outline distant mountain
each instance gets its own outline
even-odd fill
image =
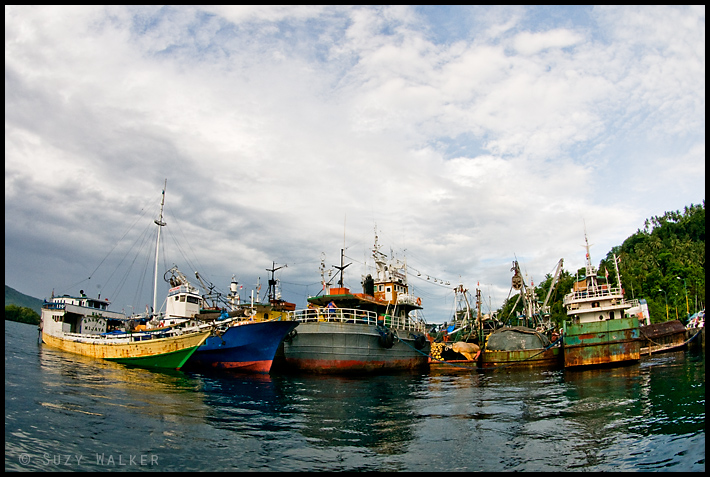
[[[29,308],[41,315],[41,308],[43,300],[26,295],[6,285],[5,286],[5,306],[12,305]]]

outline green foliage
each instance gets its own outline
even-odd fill
[[[648,301],[649,311],[653,322],[666,321],[666,302],[668,307],[668,318],[684,320],[687,315],[704,308],[705,298],[705,207],[704,200],[702,205],[692,205],[683,211],[667,212],[662,216],[653,217],[645,222],[643,230],[639,230],[608,254],[605,261],[613,265],[612,251],[621,257],[619,267],[622,278],[622,284],[629,298],[644,298]]]
[[[549,301],[551,320],[557,327],[561,327],[563,322],[566,318],[567,314],[563,304],[563,296],[571,290],[575,280],[575,276],[564,270],[562,270],[553,291]],[[544,300],[549,290],[553,278],[549,273],[543,282],[537,287],[536,292]]]
[[[35,311],[31,309],[26,307],[22,307],[15,305],[7,305],[5,308],[5,320],[15,321],[18,322],[38,325],[40,322],[40,316]]]
[[[626,239],[622,245],[613,247],[599,265],[598,269],[601,276],[608,272],[610,282],[615,283],[617,279],[614,255],[619,259],[618,266],[626,298],[647,299],[651,319],[653,323],[677,319],[686,320],[688,310],[691,314],[705,307],[705,205],[704,200],[702,205],[692,205],[683,211],[667,212],[662,216],[645,220],[644,228]],[[551,319],[559,326],[567,317],[562,303],[564,295],[572,289],[575,277],[563,269],[550,299]],[[500,320],[506,321],[517,298],[515,294],[504,303],[498,314]],[[536,287],[536,294],[543,301],[549,289],[552,278],[548,273],[545,280]],[[586,270],[582,268],[576,272],[582,277]],[[522,304],[518,303],[515,310],[522,311]]]

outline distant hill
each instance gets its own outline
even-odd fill
[[[26,295],[6,285],[5,286],[5,306],[12,305],[29,308],[41,315],[41,308],[43,300]]]

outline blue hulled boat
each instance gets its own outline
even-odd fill
[[[231,287],[229,311],[223,309],[207,308],[204,298],[175,267],[169,271],[173,274],[168,280],[172,286],[168,293],[165,312],[157,326],[198,326],[204,328],[211,328],[213,332],[184,365],[184,369],[230,369],[242,372],[269,373],[276,352],[284,338],[297,326],[298,322],[289,319],[288,310],[295,309],[295,305],[270,297],[269,304],[255,303],[237,303],[236,281]]]
[[[282,340],[297,326],[299,322],[282,320],[280,314],[272,309],[270,314],[279,315],[266,321],[260,321],[242,320],[234,322],[222,332],[218,331],[207,339],[205,343],[197,349],[185,366],[186,369],[200,368],[230,369],[242,372],[253,372],[266,373],[270,371],[275,354]]]

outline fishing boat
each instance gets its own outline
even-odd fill
[[[674,351],[686,347],[687,343],[686,339],[687,333],[686,327],[678,320],[665,321],[667,322],[656,323],[640,326],[641,346],[640,351],[641,355],[649,355],[663,352]]]
[[[249,302],[243,303],[239,300],[238,283],[233,279],[231,283],[226,307],[220,308],[214,303],[208,305],[205,298],[176,267],[172,267],[169,282],[172,286],[168,293],[165,313],[159,325],[179,325],[184,323],[201,328],[211,328],[213,332],[188,360],[184,369],[194,370],[205,369],[225,369],[248,373],[269,373],[276,353],[282,341],[299,323],[289,318],[288,309],[295,309],[295,305],[284,301],[272,294],[271,287],[272,282],[275,291],[276,280],[270,279],[269,303],[255,303],[253,299]],[[202,284],[200,277],[196,275]]]
[[[478,369],[479,364],[480,348],[479,343],[484,342],[484,337],[500,324],[489,316],[481,314],[481,290],[476,288],[476,308],[471,307],[472,298],[468,290],[462,283],[453,288],[455,299],[455,311],[452,320],[430,330],[427,335],[427,339],[431,342],[429,359],[430,371],[434,374],[440,374]]]
[[[343,251],[341,251],[340,279],[336,288],[323,280],[325,294],[308,298],[309,308],[290,312],[293,319],[299,322],[298,328],[284,340],[283,350],[284,364],[287,369],[305,372],[329,374],[383,372],[418,369],[427,366],[429,343],[425,337],[425,323],[412,316],[412,312],[422,309],[420,298],[410,295],[407,280],[406,264],[393,259],[388,261],[380,250],[376,236],[373,252],[376,270],[375,276],[368,275],[362,280],[363,292],[357,293],[344,286],[343,271],[349,265],[343,265]]]
[[[631,300],[632,306],[624,312],[628,316],[637,316],[639,323],[639,331],[641,339],[640,351],[641,355],[649,355],[656,353],[677,350],[686,346],[686,327],[678,320],[674,320],[657,323],[651,323],[647,300],[643,299],[637,300]]]
[[[553,334],[553,327],[550,318],[548,303],[556,284],[563,266],[563,259],[560,259],[544,302],[540,305],[534,286],[528,286],[522,276],[518,262],[514,261],[511,269],[514,273],[511,281],[513,289],[520,291],[513,307],[513,311],[521,299],[523,304],[523,312],[517,315],[514,323],[508,318],[506,325],[494,330],[485,337],[485,341],[480,358],[480,364],[481,368],[518,367],[548,367],[552,368],[560,366],[562,354],[561,349],[557,342],[557,336]]]
[[[121,313],[110,311],[108,307],[110,303],[107,299],[90,298],[81,290],[79,296],[64,295],[55,297],[53,292],[49,301],[44,302],[41,309],[40,338],[46,345],[70,352],[137,366],[180,369],[195,351],[209,336],[210,330],[187,329],[136,330],[134,320]],[[160,235],[160,227],[165,225],[162,221],[165,193],[165,187],[162,193],[160,218],[154,221],[158,226],[158,242]],[[156,254],[156,283],[157,281],[157,252]]]
[[[488,337],[481,355],[480,364],[481,368],[518,367],[546,367],[553,368],[561,366],[561,347],[552,341],[544,334],[532,328],[521,326],[506,326],[493,331]]]
[[[568,317],[564,324],[563,338],[564,366],[570,368],[585,366],[612,365],[637,362],[640,358],[640,335],[639,322],[636,315],[626,316],[626,311],[634,305],[625,299],[622,287],[616,256],[614,256],[617,284],[608,283],[606,277],[599,277],[590,257],[590,247],[585,232],[586,264],[585,276],[575,282],[571,291],[564,297],[563,301]]]
[[[92,357],[105,359],[125,364],[147,367],[180,369],[197,348],[205,341],[210,334],[209,330],[202,331],[164,330],[158,332],[132,331],[130,324],[131,320],[121,313],[108,310],[109,301],[86,297],[82,290],[79,296],[64,295],[51,298],[42,304],[40,328],[41,339],[46,345],[66,351]]]

